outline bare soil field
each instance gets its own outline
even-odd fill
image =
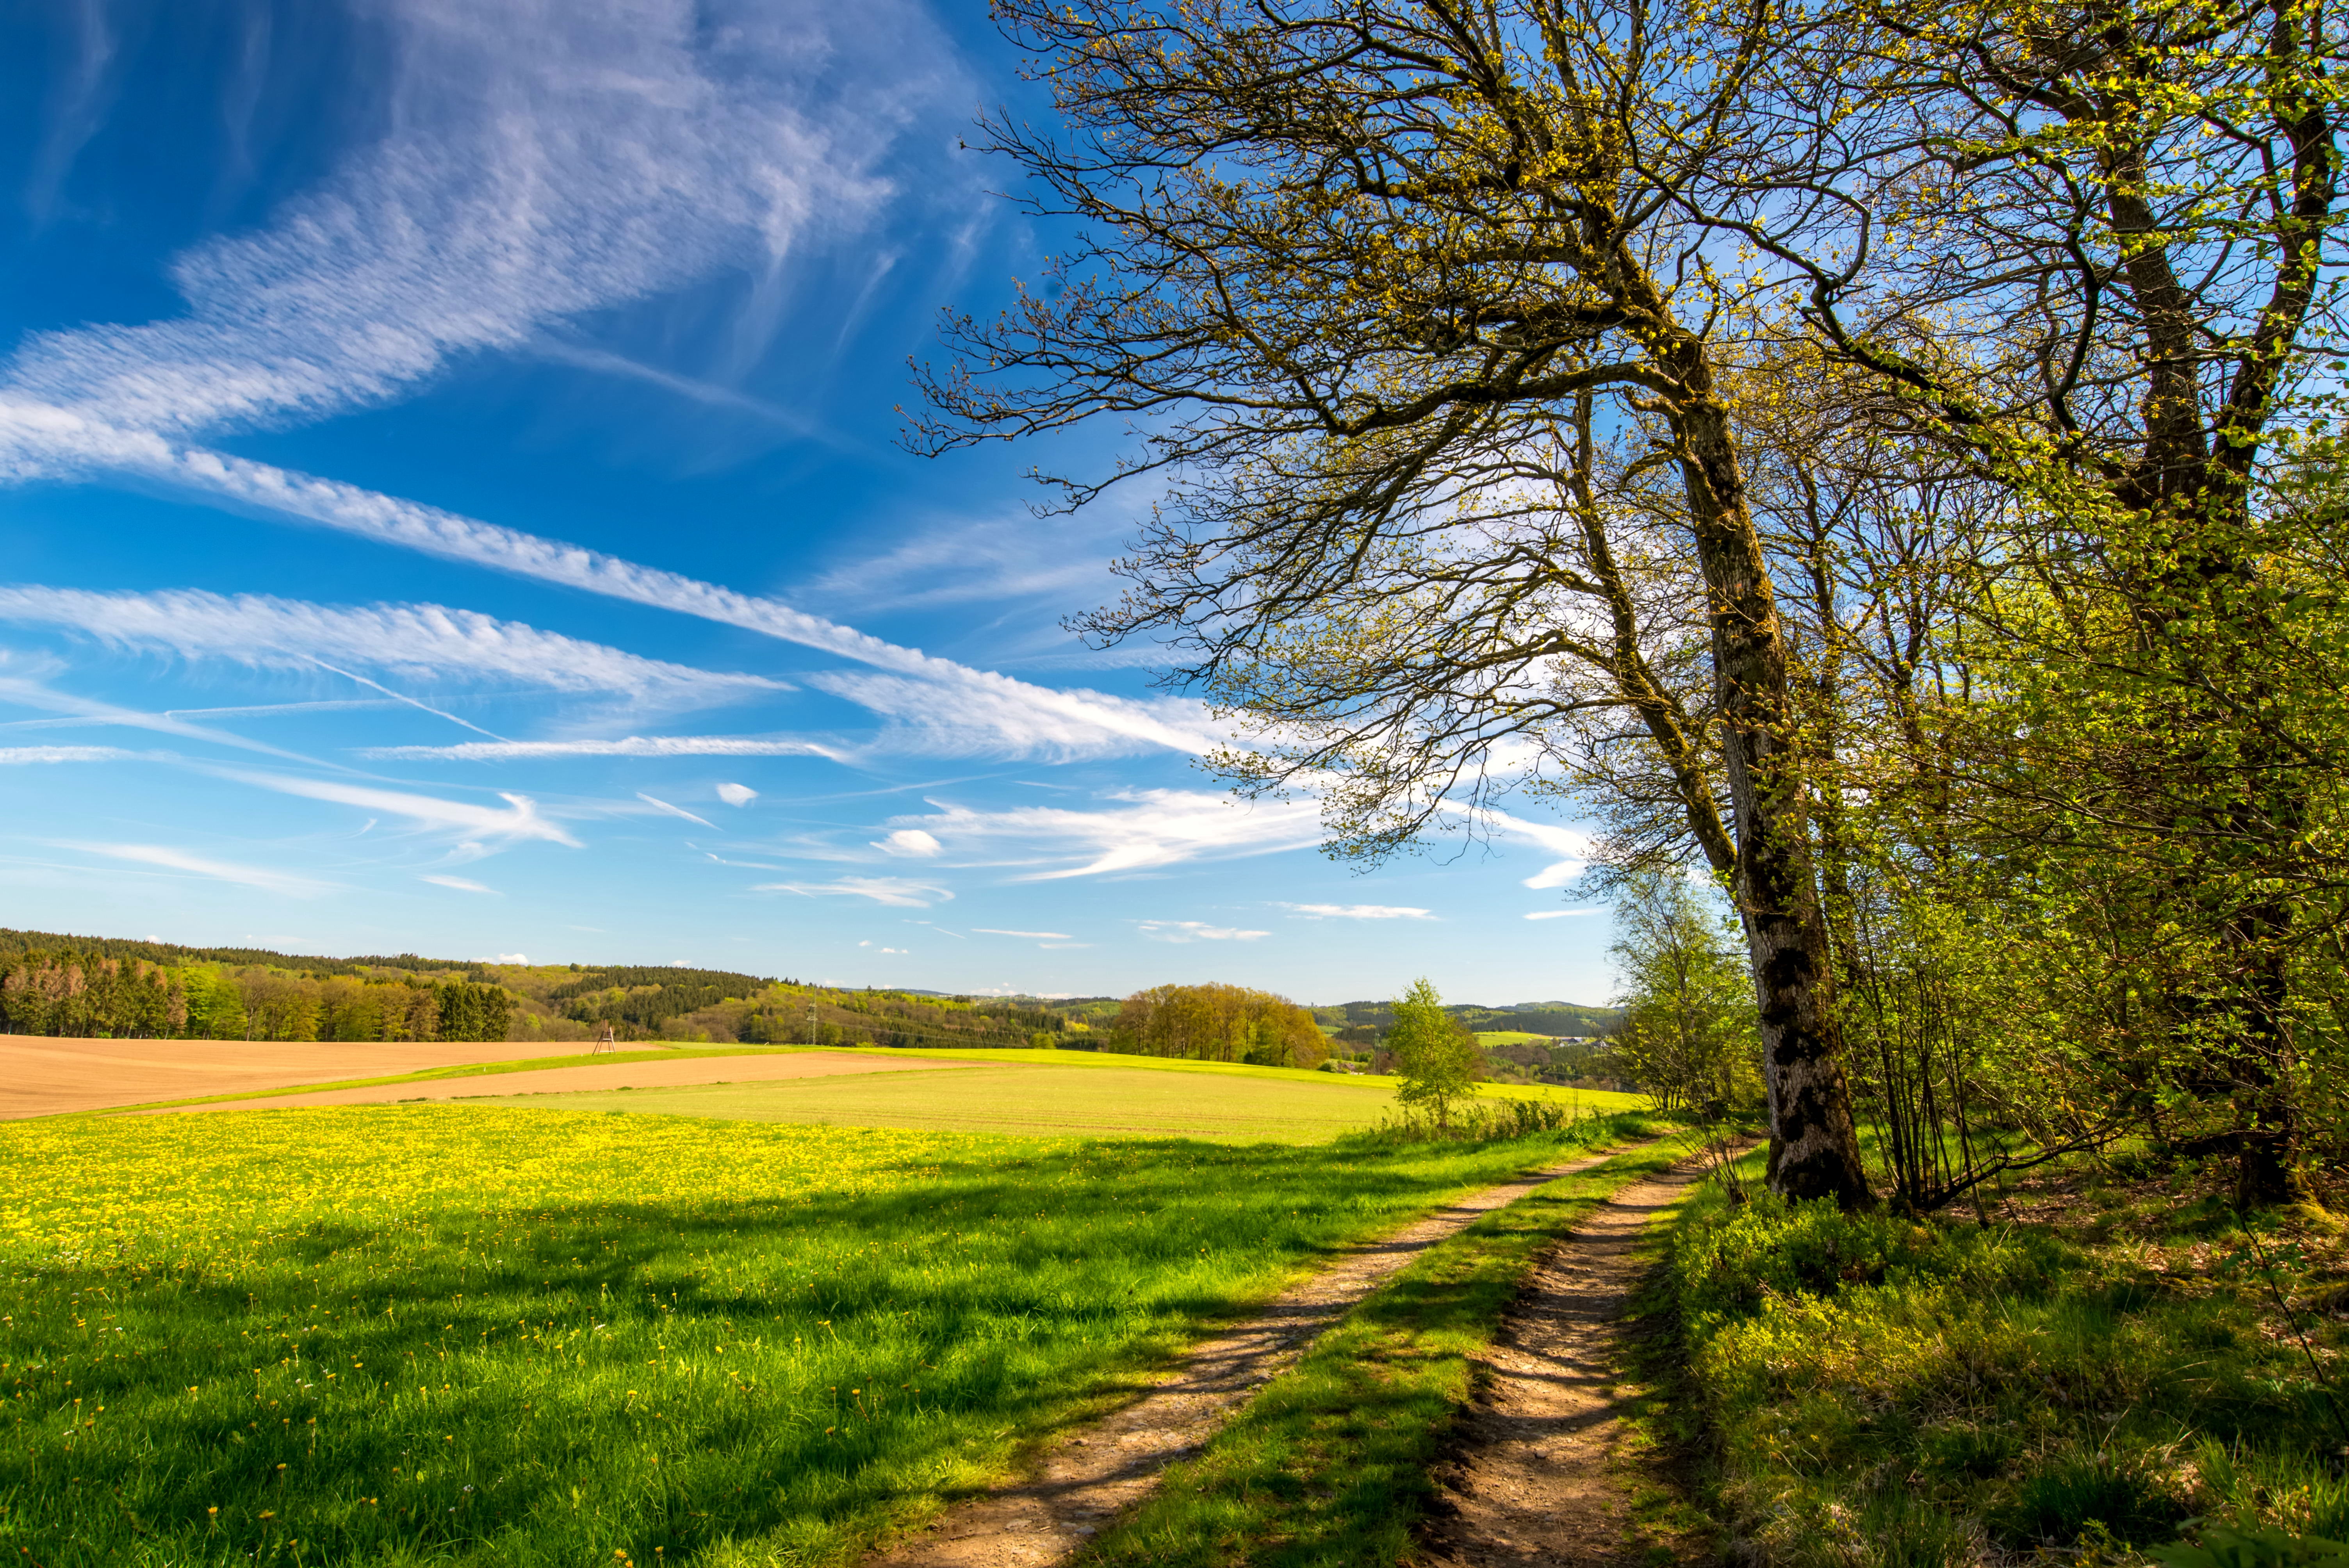
[[[179,1107],[136,1113],[152,1114],[488,1098],[509,1103],[513,1096],[723,1085],[939,1068],[976,1071],[964,1063],[912,1057],[880,1057],[828,1052],[803,1052],[788,1055],[685,1057],[671,1061],[638,1061],[381,1085]],[[512,1060],[515,1048],[508,1044],[501,1056],[468,1059]],[[565,1054],[576,1054],[578,1046],[567,1046]]]
[[[459,1042],[340,1043],[137,1039],[119,1040],[0,1035],[0,1119],[30,1118],[205,1095],[260,1090],[297,1084],[399,1074],[452,1066],[575,1053],[584,1048],[574,1043]]]

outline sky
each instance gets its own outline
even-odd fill
[[[1445,837],[1374,868],[1327,858],[1316,801],[1236,802],[1198,760],[1223,732],[1203,705],[1156,682],[1154,648],[1090,649],[1060,623],[1118,593],[1109,563],[1150,497],[1116,491],[1076,517],[1035,515],[1037,462],[1108,462],[1117,431],[922,459],[899,444],[912,360],[937,358],[939,311],[999,312],[1054,242],[1001,197],[1017,172],[957,146],[981,108],[1049,113],[977,5],[778,0],[46,0],[0,14],[0,925],[298,952],[699,965],[823,982],[979,994],[1105,995],[1164,982],[1232,981],[1319,1003],[1392,995],[1423,974],[1453,1001],[1605,1000],[1608,918],[1574,893],[1587,839],[1541,800],[1511,800],[1486,838]]]

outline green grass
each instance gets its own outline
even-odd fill
[[[1013,1134],[1179,1137],[1236,1141],[1319,1142],[1376,1125],[1395,1109],[1391,1092],[1337,1082],[1301,1083],[1186,1077],[1159,1072],[1004,1064],[867,1075],[612,1091],[578,1091],[474,1102],[590,1110],[622,1110],[771,1122],[817,1123]]]
[[[2337,1539],[2349,1532],[2349,1486],[2328,1459],[2344,1445],[2334,1412],[2226,1209],[2187,1171],[2132,1183],[2084,1164],[2058,1175],[2064,1201],[2023,1212],[2038,1222],[1920,1222],[1762,1199],[1733,1211],[1712,1194],[1692,1206],[1674,1244],[1673,1293],[1689,1377],[1717,1444],[1719,1508],[1765,1563],[1861,1568],[1969,1560],[1985,1547],[2134,1558],[2136,1549],[2176,1537],[2184,1521],[2272,1525]],[[2344,1295],[2338,1238],[2315,1233],[2262,1240],[2322,1357],[2349,1340],[2329,1304]]]
[[[1495,1212],[1433,1249],[1359,1306],[1219,1433],[1197,1460],[1170,1468],[1164,1485],[1095,1544],[1087,1563],[1154,1568],[1378,1568],[1415,1559],[1413,1532],[1434,1495],[1429,1471],[1446,1449],[1449,1429],[1472,1395],[1475,1358],[1487,1347],[1531,1266],[1614,1189],[1685,1159],[1689,1146],[1673,1138],[1625,1154]]]
[[[1086,1142],[469,1107],[354,1107],[0,1125],[0,1559],[61,1568],[251,1563],[500,1564],[835,1563],[1009,1469],[1030,1443],[1345,1243],[1393,1227],[1441,1200],[1558,1157],[1561,1134],[1475,1147]]]
[[[1489,1047],[1532,1043],[1547,1043],[1550,1037],[1518,1031],[1476,1031],[1475,1037],[1480,1046]]]

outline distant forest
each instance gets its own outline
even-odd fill
[[[0,1032],[93,1037],[177,1037],[355,1042],[433,1040],[592,1041],[610,1031],[615,1039],[911,1047],[1068,1048],[1316,1063],[1331,1055],[1370,1064],[1392,1020],[1390,1004],[1373,1000],[1307,1009],[1259,992],[1240,1047],[1226,1029],[1143,1028],[1137,1022],[1162,987],[1130,997],[981,997],[918,991],[839,990],[786,978],[668,965],[512,965],[398,954],[341,958],[0,928]],[[1501,1008],[1463,1004],[1446,1009],[1467,1028],[1550,1037],[1546,1042],[1495,1045],[1485,1052],[1495,1078],[1580,1082],[1600,1077],[1597,1047],[1557,1042],[1605,1034],[1614,1009],[1549,1003]],[[1272,1051],[1275,1015],[1297,1039]]]

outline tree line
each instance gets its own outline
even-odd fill
[[[2349,1147],[2349,527],[2337,387],[2341,16],[2302,0],[2154,0],[2127,7],[1998,0],[1497,0],[1473,7],[1381,0],[1219,0],[1137,10],[1116,0],[1001,0],[995,12],[1054,98],[1057,119],[990,118],[978,135],[1071,240],[999,320],[953,316],[909,439],[920,450],[1037,436],[1105,418],[1140,435],[1109,470],[1042,476],[1070,507],[1136,479],[1161,491],[1126,559],[1127,595],[1080,622],[1097,643],[1147,636],[1178,650],[1172,680],[1204,694],[1246,737],[1217,760],[1241,791],[1318,794],[1335,851],[1376,859],[1482,817],[1505,790],[1551,796],[1599,822],[1601,887],[1696,872],[1733,911],[1773,1138],[1770,1184],[1784,1195],[1934,1208],[2012,1163],[2135,1131],[2177,1158],[2226,1161],[2242,1202],[2289,1202]]]
[[[512,1030],[514,997],[499,985],[402,975],[396,977],[308,975],[260,966],[161,965],[141,960],[66,950],[21,952],[0,973],[0,1032],[42,1036],[309,1041],[503,1040]]]
[[[462,972],[472,966],[460,960],[425,958],[413,954],[339,957],[288,954],[268,949],[188,945],[150,940],[71,934],[0,928],[0,961],[56,951],[70,952],[89,958],[135,959],[163,967],[211,965],[275,968],[317,975],[364,975],[375,970],[389,968],[416,972]]]
[[[1126,996],[1107,1033],[1109,1049],[1133,1054],[1267,1066],[1317,1068],[1330,1056],[1328,1041],[1309,1011],[1284,997],[1268,992],[1226,984],[1159,985]]]

